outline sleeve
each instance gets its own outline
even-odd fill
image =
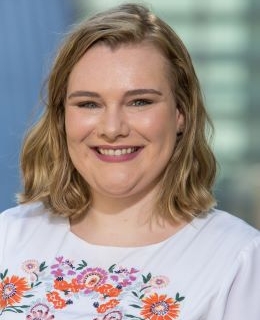
[[[260,320],[260,236],[256,237],[246,249],[241,252],[236,262],[236,265],[231,274],[228,275],[226,280],[222,285],[221,289],[207,320],[243,320],[247,319],[254,320]]]
[[[1,267],[3,263],[3,259],[5,243],[6,231],[6,223],[5,214],[3,213],[1,214],[0,212],[0,273],[1,271]]]

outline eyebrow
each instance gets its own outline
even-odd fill
[[[160,96],[162,96],[162,92],[159,91],[154,89],[133,89],[135,90],[130,90],[125,93],[124,96],[126,97],[135,95],[148,94],[156,94]],[[68,99],[70,99],[76,97],[93,97],[100,98],[100,96],[98,93],[90,91],[83,91],[79,90],[81,91],[76,91],[71,93],[68,97]]]

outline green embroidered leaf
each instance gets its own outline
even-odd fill
[[[109,267],[108,271],[111,273],[115,272],[114,271],[114,267],[115,269],[116,264],[113,264],[113,265]]]
[[[145,294],[143,294],[138,298],[141,300],[144,298]]]
[[[32,294],[27,294],[29,295],[25,295],[22,297],[29,298],[35,296]]]
[[[45,269],[48,268],[45,264],[45,262],[42,262],[39,267],[39,271],[41,272]]]
[[[82,260],[82,264],[85,266],[87,266],[87,262],[84,260]]]
[[[10,312],[8,311],[12,312],[17,313],[16,310],[10,309],[11,308],[7,308],[2,311],[4,312]]]
[[[75,269],[79,271],[81,270],[86,266],[80,265],[78,265],[80,266]]]
[[[4,279],[6,276],[8,272],[8,269],[7,269],[3,272],[5,273],[0,273],[0,276],[1,280],[5,280]]]
[[[4,310],[4,311],[8,311],[16,313],[23,313],[23,310],[18,309],[21,308],[27,308],[30,306],[10,306],[5,309]]]
[[[178,300],[179,302],[184,300],[186,298],[184,297],[180,297]]]
[[[183,295],[182,298],[178,292],[177,293],[175,299],[175,300],[179,302],[184,300],[185,298]]]
[[[19,313],[23,313],[23,311],[19,309],[16,309],[16,312]]]
[[[35,284],[31,283],[33,284],[33,287],[39,286],[42,282],[38,282]]]
[[[129,305],[132,306],[132,307],[141,309],[141,307],[140,306],[135,304],[134,304]]]
[[[125,318],[126,317],[139,320],[143,320],[145,319],[129,314],[125,314]]]
[[[81,260],[82,263],[78,264],[78,268],[77,266],[76,270],[81,270],[87,266],[87,262],[85,260]]]
[[[136,292],[132,291],[132,294],[136,297],[138,298],[138,294]]]
[[[147,273],[149,274],[145,277],[146,276],[142,275],[143,281],[145,283],[149,282],[149,281],[151,278],[151,273]]]

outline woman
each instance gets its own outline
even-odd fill
[[[50,75],[46,108],[40,120],[28,134],[25,140],[21,157],[21,166],[24,179],[24,190],[20,197],[20,205],[1,214],[0,253],[0,319],[96,319],[206,320],[243,319],[258,320],[260,316],[259,293],[260,236],[258,231],[227,213],[214,209],[215,201],[211,191],[215,176],[215,159],[209,147],[205,131],[211,124],[203,104],[197,79],[188,52],[176,34],[161,20],[141,5],[125,4],[99,14],[82,23],[66,40],[57,57]]]

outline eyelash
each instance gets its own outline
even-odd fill
[[[80,108],[94,109],[99,107],[97,103],[92,101],[84,101],[86,102],[81,102],[76,105]]]
[[[152,103],[152,101],[148,99],[135,99],[129,103],[129,106],[140,107],[142,107],[148,105]],[[77,105],[79,108],[83,108],[92,109],[99,108],[99,106],[96,102],[92,101],[85,101],[77,104]]]
[[[151,104],[152,102],[151,100],[147,99],[137,99],[135,100],[130,104],[138,107],[139,107]]]

